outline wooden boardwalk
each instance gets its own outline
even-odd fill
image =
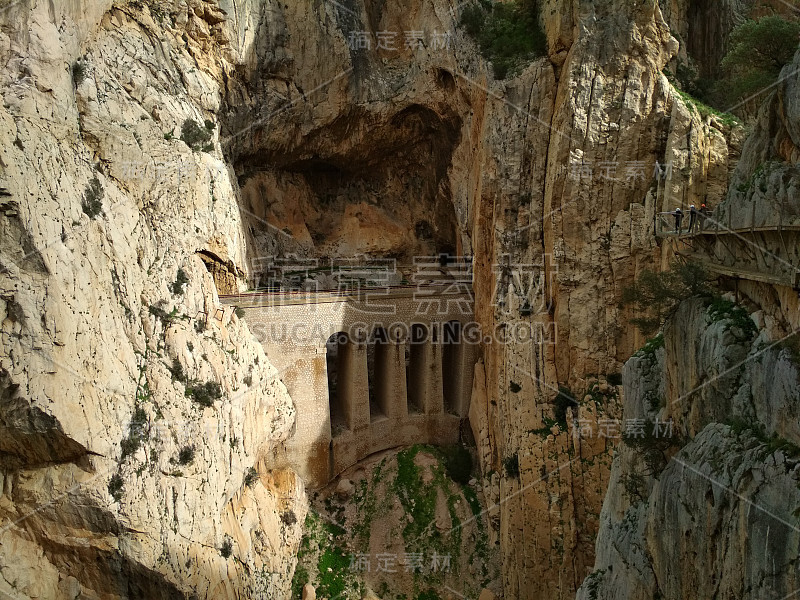
[[[679,233],[675,232],[674,226],[664,222],[663,217],[656,231],[656,237],[663,238],[687,238],[709,236],[738,235],[738,236],[757,233],[778,233],[796,231],[800,231],[800,223],[743,227],[729,227],[720,222],[701,218],[692,233],[688,231],[688,217],[685,216],[682,225],[686,228]]]
[[[733,278],[744,279],[775,285],[784,286],[794,288],[800,288],[800,269],[795,269],[794,273],[785,273],[777,274],[758,270],[727,266],[711,260],[707,257],[696,252],[678,252],[677,254],[683,258],[700,265],[710,272],[720,275]]]

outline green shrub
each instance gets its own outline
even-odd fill
[[[79,58],[73,64],[71,70],[72,77],[74,85],[78,87],[85,79],[87,67],[83,60]]]
[[[188,465],[194,462],[195,454],[195,447],[187,445],[181,449],[179,453],[177,462],[181,465]]]
[[[750,97],[768,89],[777,81],[782,68],[791,62],[798,47],[798,39],[800,35],[800,24],[796,19],[789,20],[776,15],[770,15],[757,20],[747,20],[732,31],[729,40],[729,49],[721,64],[724,74],[715,89],[720,101],[729,105],[739,103]]]
[[[654,336],[654,337],[647,341],[643,347],[634,354],[638,356],[642,356],[650,354],[654,354],[660,348],[664,348],[664,340],[663,333],[660,332]]]
[[[513,393],[517,393],[521,391],[522,387],[521,385],[512,380],[511,379],[509,386],[510,391]]]
[[[547,55],[547,39],[539,24],[537,4],[531,0],[513,0],[506,2],[485,2],[465,8],[461,15],[460,24],[476,41],[483,56],[492,63],[496,79],[506,79],[535,58]]]
[[[251,466],[247,471],[244,478],[244,485],[248,487],[253,487],[258,479],[258,473],[255,468]]]
[[[768,456],[779,450],[791,458],[797,458],[800,454],[800,447],[780,436],[776,432],[771,435],[767,434],[762,424],[751,419],[747,419],[740,417],[732,417],[725,423],[731,428],[732,432],[738,435],[745,432],[750,434],[764,446],[764,457]]]
[[[295,569],[294,575],[292,581],[292,591],[291,596],[292,600],[300,600],[302,597],[302,590],[306,583],[310,581],[308,570],[302,565],[298,564]]]
[[[705,118],[713,115],[719,119],[724,124],[730,127],[741,123],[740,119],[734,115],[728,112],[723,112],[714,108],[685,92],[676,89],[677,93],[687,107],[694,107],[701,117]]]
[[[107,488],[110,494],[115,499],[118,503],[122,497],[124,485],[123,479],[119,473],[115,473],[110,479]]]
[[[504,459],[503,463],[506,474],[510,477],[519,478],[520,474],[519,461],[518,454],[514,453]]]
[[[480,34],[488,15],[485,7],[481,5],[472,5],[467,7],[463,10],[460,21],[460,24],[469,35],[475,38],[477,38]]]
[[[338,545],[326,548],[320,556],[318,561],[319,583],[317,590],[317,594],[322,598],[343,598],[347,585],[345,577],[349,570],[350,562],[350,558]]]
[[[216,399],[222,398],[222,390],[220,384],[214,381],[208,381],[203,383],[197,382],[187,385],[185,395],[204,407],[211,407]]]
[[[192,119],[186,119],[183,123],[181,129],[181,140],[185,142],[192,150],[196,151],[200,150],[207,151],[213,149],[213,144],[210,143],[214,124],[207,120],[205,129],[199,125]]]
[[[129,426],[128,436],[120,442],[121,448],[121,461],[133,454],[140,448],[142,441],[146,439],[146,429],[147,417],[146,413],[141,407],[137,406],[134,410]]]
[[[293,510],[287,510],[281,514],[281,520],[284,525],[288,526],[292,526],[297,523],[297,518]]]
[[[415,462],[415,456],[423,449],[418,444],[397,454],[397,472],[392,487],[407,513],[411,515],[412,519],[403,529],[403,538],[407,540],[415,540],[427,535],[428,529],[435,519],[436,496],[436,487],[423,485],[420,469]]]
[[[84,213],[92,219],[99,215],[102,211],[102,200],[104,196],[104,190],[97,176],[94,176],[86,186],[82,202],[82,209]]]
[[[731,429],[734,433],[738,435],[745,431],[751,430],[753,426],[752,421],[741,417],[731,417],[726,423]]]
[[[184,369],[178,358],[174,359],[171,367],[168,368],[172,376],[173,381],[177,381],[182,383],[186,383],[187,379]]]
[[[231,556],[233,547],[232,540],[226,536],[220,548],[220,553],[222,557],[227,559]]]
[[[602,569],[593,572],[587,577],[586,584],[589,600],[597,600],[599,587],[606,570]]]
[[[162,325],[166,328],[177,318],[177,307],[172,309],[168,314],[163,307],[166,303],[163,299],[155,304],[149,306],[149,313],[162,322]]]
[[[631,323],[638,327],[644,335],[650,335],[656,332],[675,311],[683,300],[696,296],[709,297],[711,293],[708,274],[702,266],[692,262],[681,264],[673,264],[669,270],[660,272],[645,270],[633,284],[622,291],[622,306],[632,305],[638,313],[646,315],[631,319]]]
[[[731,326],[738,328],[748,340],[753,338],[757,333],[758,329],[755,323],[751,318],[747,310],[733,302],[719,297],[714,297],[709,303],[707,311],[709,318],[712,322],[716,322],[725,320],[730,321]]]
[[[178,295],[183,294],[184,290],[184,285],[188,283],[189,279],[185,272],[182,268],[179,268],[177,272],[176,279],[171,285],[170,283],[170,289],[173,295]]]

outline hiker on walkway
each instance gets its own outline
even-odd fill
[[[699,227],[701,231],[705,229],[707,219],[709,219],[711,215],[711,211],[704,202],[699,209],[699,223],[700,227]]]
[[[675,220],[675,233],[680,235],[681,231],[681,226],[683,217],[683,213],[678,206],[673,213]]]
[[[698,218],[698,211],[693,203],[690,207],[690,221],[688,230],[690,234],[694,233],[697,224]]]

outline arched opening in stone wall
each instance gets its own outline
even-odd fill
[[[461,325],[460,321],[451,321],[443,324],[441,337],[442,349],[442,388],[445,413],[458,414],[461,407],[459,401],[461,380],[462,354],[463,350]]]
[[[347,405],[349,389],[348,372],[348,362],[350,340],[345,332],[339,332],[329,337],[326,343],[326,360],[328,387],[329,411],[330,417],[331,433],[334,437],[349,430]]]
[[[390,364],[390,354],[392,346],[386,330],[381,327],[376,327],[373,331],[367,348],[370,421],[373,422],[387,418],[389,414],[389,402],[391,387],[389,368]]]
[[[239,281],[244,275],[231,260],[224,260],[216,254],[207,250],[199,250],[196,254],[203,262],[206,268],[213,278],[218,294],[223,295],[236,294],[239,290]]]
[[[409,339],[406,348],[406,374],[408,411],[412,414],[420,414],[424,412],[425,383],[426,383],[425,360],[426,344],[428,336],[428,328],[422,324],[412,324]]]

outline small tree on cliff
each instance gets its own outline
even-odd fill
[[[674,312],[682,301],[693,296],[709,296],[713,293],[710,287],[708,274],[702,266],[692,262],[680,264],[676,262],[668,271],[656,272],[645,270],[633,284],[622,291],[622,306],[633,306],[637,314],[631,321],[644,335],[649,336],[656,332]]]
[[[476,41],[484,58],[492,62],[495,79],[506,79],[538,57],[547,55],[547,38],[540,25],[538,16],[539,6],[538,0],[511,0],[504,2],[493,2],[486,0],[481,0],[476,4],[467,6],[462,13],[460,24]]]
[[[792,61],[800,40],[800,22],[775,15],[746,21],[732,31],[729,42],[729,50],[721,64],[725,76],[718,83],[715,90],[719,102],[726,103],[728,106],[742,102],[762,91],[767,91],[778,79],[781,69]]]

